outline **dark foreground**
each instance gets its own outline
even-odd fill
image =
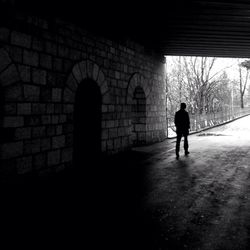
[[[186,158],[181,150],[180,160],[175,159],[174,150],[175,140],[170,140],[150,146],[135,149],[108,159],[96,161],[95,157],[76,170],[64,172],[48,179],[31,178],[11,182],[1,186],[1,226],[3,230],[2,238],[10,244],[18,242],[19,246],[23,244],[30,245],[35,249],[39,246],[72,249],[153,249],[200,249],[204,250],[227,249],[250,249],[250,118],[246,117],[229,124],[195,135],[190,136],[190,155]]]
[[[55,176],[47,177],[36,177],[28,176],[1,184],[1,219],[4,232],[3,239],[8,239],[9,244],[16,242],[34,247],[65,247],[69,249],[154,249],[153,226],[144,211],[143,197],[147,188],[144,181],[145,179],[146,169],[142,162],[149,157],[148,153],[130,151],[113,157],[97,160],[93,158],[91,162],[86,162],[83,167],[65,171]]]

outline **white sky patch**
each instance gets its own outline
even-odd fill
[[[248,60],[247,58],[216,58],[216,59],[212,72],[214,74],[220,71],[223,72],[225,69],[225,71],[230,79],[233,80],[238,80],[239,78],[239,71],[238,64],[243,61]],[[167,69],[167,72],[171,72],[169,71],[174,67],[173,62],[180,56],[166,56],[167,61],[166,65]],[[187,57],[185,58],[189,58],[191,57]]]

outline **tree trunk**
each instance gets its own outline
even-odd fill
[[[241,96],[241,108],[244,108],[244,101],[242,93]]]

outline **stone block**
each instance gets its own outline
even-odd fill
[[[69,72],[73,65],[73,64],[71,60],[63,59],[63,71],[65,72]]]
[[[43,51],[45,50],[44,46],[45,47],[43,40],[39,39],[40,38],[33,37],[32,45],[32,49],[39,51]]]
[[[107,129],[102,129],[102,139],[105,140],[109,138],[109,132],[108,134],[109,130]]]
[[[54,112],[54,104],[52,103],[48,103],[46,106],[46,113],[49,114],[53,114]]]
[[[113,150],[114,148],[114,144],[113,140],[107,140],[107,150]]]
[[[120,149],[121,147],[121,138],[115,138],[114,141],[114,148],[116,149]]]
[[[3,126],[4,128],[11,127],[22,127],[24,124],[24,118],[21,116],[7,116],[3,118]]]
[[[52,41],[46,41],[45,45],[45,49],[46,53],[51,54],[56,56],[57,54],[57,47],[56,43],[50,42]]]
[[[30,139],[31,137],[31,127],[24,127],[20,128],[16,128],[15,133],[15,139],[17,140]]]
[[[121,78],[120,73],[121,72],[115,71],[115,77],[116,79],[120,79]]]
[[[32,105],[31,110],[32,114],[38,114],[36,115],[41,114],[46,114],[46,104],[44,103],[32,103]]]
[[[65,46],[60,44],[58,47],[58,55],[61,57],[68,58],[69,56],[69,48]]]
[[[41,118],[42,124],[44,125],[51,124],[51,115],[43,115]]]
[[[32,156],[28,156],[26,157],[18,158],[16,164],[17,173],[20,174],[22,174],[27,173],[32,171]]]
[[[59,123],[65,123],[67,120],[67,116],[65,114],[61,114],[60,116],[59,114]]]
[[[113,128],[115,125],[114,121],[112,120],[108,121],[106,121],[106,128]]]
[[[46,151],[51,150],[51,139],[49,138],[42,138],[41,141],[41,151]]]
[[[1,158],[4,159],[8,159],[13,158],[19,156],[21,156],[23,153],[23,141],[17,141],[19,142],[14,142],[6,143],[1,145]]]
[[[99,71],[97,82],[98,82],[99,86],[101,86],[101,85],[104,81],[105,80],[105,76],[103,72],[104,71]]]
[[[11,64],[11,60],[6,50],[2,49],[0,51],[0,72],[4,69],[10,64]]]
[[[45,54],[40,54],[40,66],[47,69],[52,69],[52,59],[51,55]]]
[[[61,114],[63,111],[63,104],[59,103],[55,103],[55,114]]]
[[[55,72],[47,71],[47,85],[50,86],[56,86],[57,84],[57,74]]]
[[[41,149],[40,150],[41,146],[41,140],[39,139],[33,139],[29,140],[25,140],[24,143],[24,153],[26,154],[30,154],[39,153]]]
[[[40,153],[33,156],[33,165],[36,170],[38,170],[42,168],[45,168],[47,165],[47,153],[45,152],[41,153]]]
[[[53,69],[56,71],[61,71],[59,72],[63,71],[63,59],[59,58],[54,58],[53,61]]]
[[[105,95],[107,92],[109,90],[107,85],[106,82],[103,82],[101,86],[100,87],[102,95]]]
[[[92,79],[93,79],[93,73],[94,63],[93,65],[92,61],[87,61],[87,76]]]
[[[111,103],[111,99],[109,94],[107,92],[104,96],[103,94],[102,102],[103,100],[103,104],[110,104]]]
[[[52,126],[47,126],[47,133],[46,131],[47,136],[54,136],[56,134],[56,130],[54,125],[50,125]]]
[[[31,115],[29,116],[24,116],[24,122],[25,120],[24,125],[27,126],[36,126],[40,124],[41,122],[40,116],[35,115]]]
[[[49,151],[48,154],[48,166],[55,165],[59,164],[60,162],[60,150],[56,150],[52,151]]]
[[[41,102],[45,102],[47,103],[52,101],[52,91],[50,87],[46,86],[41,86],[41,91],[40,89],[41,95],[40,94]]]
[[[63,163],[67,162],[71,162],[73,159],[73,148],[69,147],[71,148],[64,148],[62,151],[62,161]]]
[[[113,129],[109,129],[109,138],[116,138],[117,136],[117,128],[111,128]]]
[[[52,124],[58,124],[59,122],[59,116],[57,115],[52,115],[52,119],[51,117],[52,121],[51,120]]]
[[[33,127],[32,130],[32,136],[33,138],[40,137],[44,137],[46,134],[46,127],[44,126],[40,126],[36,127]]]
[[[52,101],[55,102],[61,102],[62,98],[62,89],[58,88],[53,88],[52,91]]]
[[[74,138],[73,133],[70,133],[66,135],[65,138],[65,143],[66,147],[72,147],[73,145]]]
[[[66,88],[64,92],[63,97],[64,101],[70,103],[74,103],[75,99],[75,93],[73,92],[68,88]]]
[[[78,87],[78,83],[72,73],[71,73],[68,78],[67,81],[67,83],[66,83],[69,88],[73,91],[76,91]]]
[[[20,81],[19,75],[17,71],[16,66],[13,64],[12,64],[0,74],[0,78],[1,86],[7,86],[17,82]]]
[[[83,80],[81,71],[80,70],[79,65],[77,64],[73,67],[72,72],[72,73],[78,83],[81,83],[82,79]]]
[[[24,96],[24,100],[27,101],[39,101],[40,95],[40,88],[41,87],[32,85],[24,84],[23,86]]]
[[[30,115],[31,113],[31,103],[18,103],[17,106],[17,114],[20,115]]]
[[[15,103],[8,103],[10,104],[5,104],[4,107],[4,114],[7,115],[16,115],[17,113],[17,104]]]
[[[24,82],[30,82],[31,78],[31,71],[30,66],[20,65],[19,64],[18,68],[20,75],[21,81]]]
[[[37,67],[39,64],[39,56],[37,52],[33,51],[24,50],[23,55],[23,60],[24,64]]]
[[[61,135],[63,132],[63,126],[61,125],[57,125],[56,128],[56,135]]]
[[[21,47],[30,48],[31,46],[31,36],[26,34],[14,31],[11,34],[11,44],[16,45]]]
[[[32,71],[32,79],[34,83],[41,85],[46,85],[46,71],[44,70],[33,68]]]
[[[93,75],[92,73],[93,77],[93,80],[96,81],[97,81],[99,72],[99,68],[98,65],[94,64],[93,69]]]

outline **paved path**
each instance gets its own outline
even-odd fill
[[[189,136],[190,152],[188,157],[184,157],[183,143],[179,161],[175,159],[175,139],[135,150],[146,152],[151,152],[152,156],[145,160],[144,165],[148,167],[146,180],[148,189],[144,201],[144,210],[152,220],[151,224],[155,226],[153,235],[154,249],[200,249],[204,250],[223,249],[250,249],[250,115],[231,123],[196,134]]]

